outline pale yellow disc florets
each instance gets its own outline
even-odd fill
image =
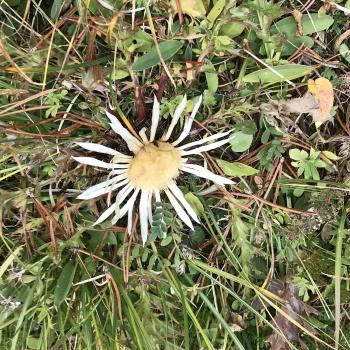
[[[136,187],[146,191],[163,190],[179,175],[179,170],[181,163],[181,155],[179,151],[170,144],[165,142],[159,142],[156,144],[150,143],[141,148],[131,161],[127,171],[127,174],[130,182]]]

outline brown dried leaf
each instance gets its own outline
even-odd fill
[[[190,62],[186,62],[186,80],[187,82],[191,82],[194,78],[194,73],[193,64]]]
[[[307,92],[303,97],[291,99],[289,100],[284,100],[278,101],[278,108],[280,113],[285,114],[298,114],[307,113],[311,114],[315,113],[318,109],[318,105],[317,101],[313,95],[311,93]]]
[[[334,103],[334,94],[332,84],[328,79],[322,78],[308,81],[308,90],[303,97],[286,100],[273,101],[261,105],[261,110],[266,114],[268,118],[273,119],[283,120],[287,121],[289,116],[295,114],[310,114],[317,127],[331,118],[330,114]]]
[[[143,122],[145,120],[147,112],[147,108],[145,104],[144,99],[143,91],[141,86],[137,85],[135,89],[135,98],[136,118],[138,124],[139,124]]]
[[[282,297],[285,291],[285,287],[283,282],[281,280],[277,279],[272,279],[268,284],[266,288],[268,291],[278,296],[278,297]],[[258,297],[253,300],[252,307],[256,310],[260,310],[263,308],[263,304]]]
[[[240,314],[236,313],[231,313],[231,318],[232,322],[230,323],[230,327],[233,332],[239,332],[243,331],[246,327],[244,319]]]
[[[311,113],[313,117],[314,122],[320,124],[330,119],[330,113],[332,109],[334,101],[334,93],[332,83],[326,78],[321,77],[315,80],[308,80],[308,90],[312,93],[316,100],[318,104],[318,110]]]
[[[162,98],[164,92],[168,86],[169,82],[168,76],[167,76],[166,72],[163,71],[161,74],[159,81],[158,88],[157,93],[156,91],[156,96],[159,103],[161,102]]]
[[[311,333],[316,334],[316,330],[302,319],[301,315],[320,314],[317,310],[303,302],[299,297],[299,292],[297,286],[291,282],[290,276],[288,276],[284,284],[285,288],[283,298],[286,302],[282,309],[289,317],[297,322]],[[294,342],[298,342],[302,349],[307,350],[308,348],[300,337],[300,331],[299,327],[280,314],[278,314],[271,320],[283,335],[277,334],[273,334],[268,337],[266,341],[270,343],[272,350],[291,350],[289,343]]]
[[[296,22],[297,27],[295,35],[298,37],[302,36],[303,34],[302,17],[303,15],[299,10],[295,9],[292,12],[292,14]]]

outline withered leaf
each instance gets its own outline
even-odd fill
[[[318,104],[318,110],[312,113],[313,119],[316,123],[322,123],[330,119],[330,113],[333,106],[334,100],[334,95],[332,83],[326,78],[321,77],[315,80],[310,79],[308,82],[308,90],[312,93]]]
[[[303,34],[302,18],[303,16],[302,12],[296,9],[295,8],[292,12],[292,14],[296,22],[297,27],[295,35],[298,37],[302,36]]]
[[[291,115],[300,114],[310,114],[317,127],[326,121],[331,119],[331,112],[334,101],[334,94],[332,84],[328,79],[322,78],[308,81],[308,90],[302,97],[289,99],[290,100],[279,100],[277,101],[273,100],[268,103],[261,104],[260,109],[265,115],[269,123],[275,126],[274,120],[279,120],[289,128],[291,125]]]
[[[329,110],[328,114],[323,112],[322,111],[316,97],[309,92],[307,92],[303,97],[286,100],[272,101],[269,103],[265,103],[261,105],[261,110],[269,119],[273,118],[282,121],[287,127],[291,127],[291,115],[300,114],[310,114],[317,127],[324,122],[331,119],[330,113],[331,107]],[[268,120],[268,122],[274,125],[273,121]]]
[[[141,86],[137,84],[135,88],[135,101],[136,115],[136,119],[138,124],[142,123],[145,119],[147,114],[147,108],[145,104],[144,99],[143,90]]]
[[[290,343],[295,342],[299,343],[302,349],[307,350],[308,348],[300,336],[301,331],[299,327],[289,320],[292,319],[297,322],[311,333],[316,334],[316,330],[303,320],[303,315],[307,315],[314,314],[318,316],[319,312],[311,306],[303,302],[300,298],[298,288],[292,281],[291,276],[287,276],[285,280],[283,281],[275,279],[268,284],[267,289],[271,292],[279,296],[285,300],[285,304],[280,308],[286,313],[290,319],[288,319],[279,313],[271,321],[282,334],[275,333],[267,337],[266,341],[270,343],[271,350],[291,350]],[[257,309],[262,308],[262,303],[255,301],[253,303],[253,307]]]

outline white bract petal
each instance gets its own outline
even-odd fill
[[[121,205],[134,188],[134,187],[131,183],[126,186],[119,192],[117,196],[119,200],[118,202],[120,206]]]
[[[149,141],[146,134],[147,129],[148,128],[144,127],[139,131],[139,134],[144,144],[148,144],[149,142]]]
[[[134,136],[125,128],[122,125],[116,117],[112,114],[105,110],[107,116],[111,122],[110,125],[114,132],[122,137],[127,144],[129,149],[133,152],[135,153],[144,145]]]
[[[122,174],[126,174],[127,172],[127,170],[123,169],[115,169],[117,170],[113,170],[109,172],[109,176],[117,175]]]
[[[203,167],[198,165],[191,164],[187,164],[182,166],[181,170],[192,174],[199,177],[205,178],[212,181],[217,184],[222,186],[226,184],[233,184],[235,183],[231,180],[224,177],[219,176],[215,174]]]
[[[182,221],[192,230],[194,229],[191,221],[189,217],[173,195],[169,190],[165,190],[165,192],[168,198],[174,209]]]
[[[127,213],[130,206],[133,206],[137,196],[139,190],[136,190],[127,202],[120,210],[116,219],[115,222],[121,218]],[[107,210],[106,209],[94,224],[93,223],[94,226],[103,222],[104,221],[115,212],[115,209],[117,205],[116,201]]]
[[[181,102],[177,107],[175,111],[170,125],[168,129],[164,135],[162,136],[161,141],[167,141],[170,137],[174,128],[176,125],[178,121],[186,106],[187,102],[187,98],[186,94],[185,94]]]
[[[94,226],[99,224],[103,222],[110,216],[111,216],[115,209],[115,202],[114,204],[110,206],[107,210],[105,210],[93,225]]]
[[[124,205],[120,210],[119,217],[118,219],[122,218],[128,211],[130,207],[133,207],[139,192],[139,189],[136,189],[133,194]]]
[[[157,190],[155,192],[155,201],[159,203],[160,202],[161,202],[160,192],[161,191]]]
[[[130,198],[125,205],[128,211],[128,233],[131,234],[132,227],[133,221],[132,223],[133,210],[136,199],[140,189],[136,189],[132,196]]]
[[[128,167],[124,164],[108,163],[107,163],[91,157],[72,157],[73,159],[82,164],[109,169],[122,169]]]
[[[116,197],[116,199],[115,201],[117,205],[115,213],[117,214],[119,210],[120,206],[126,198],[134,188],[134,186],[130,183],[128,183],[125,187],[120,190]],[[111,194],[112,192],[108,193]]]
[[[120,206],[125,199],[128,195],[134,188],[132,185],[131,188],[129,188],[121,195],[119,199],[117,197],[116,202],[116,204],[115,215],[111,221],[112,225],[115,225],[117,221],[123,217],[128,211],[131,204],[133,205],[136,199],[138,192],[139,191],[135,191],[133,194],[125,204],[120,209]]]
[[[113,169],[127,169],[129,166],[129,162],[125,163],[112,163],[114,167]]]
[[[106,190],[111,188],[111,186],[126,178],[127,174],[125,173],[95,185],[88,188],[76,198],[85,200],[94,198],[98,196],[100,195],[98,193],[96,196],[96,191],[98,191],[102,189],[106,189]]]
[[[206,196],[204,195],[210,194],[214,192],[218,191],[219,187],[217,184],[214,184],[210,186],[196,193],[201,196]]]
[[[182,155],[187,156],[185,155],[197,154],[221,147],[222,146],[225,144],[229,143],[231,138],[227,138],[227,139],[222,140],[212,143],[208,145],[204,145],[187,151],[183,151]]]
[[[121,157],[117,155],[113,157],[111,162],[117,164],[121,163],[124,164],[129,164],[132,159],[132,157],[129,158]]]
[[[76,144],[83,148],[87,150],[104,154],[112,155],[122,157],[120,158],[125,158],[130,159],[131,157],[127,155],[125,155],[111,148],[99,144],[86,142],[76,142]]]
[[[154,100],[152,112],[152,121],[151,128],[150,137],[149,141],[152,142],[154,141],[155,136],[159,121],[160,112],[160,108],[159,103],[155,95],[154,96]]]
[[[193,109],[189,118],[186,119],[184,127],[182,132],[177,140],[172,143],[173,146],[175,146],[182,142],[187,136],[189,134],[193,121],[202,101],[202,96],[200,96]]]
[[[142,241],[144,245],[147,240],[148,234],[148,200],[149,192],[143,190],[141,193],[139,208],[140,223],[141,235]]]
[[[189,158],[181,158],[181,164],[183,165],[187,163],[188,159]]]
[[[129,179],[126,177],[125,179],[117,183],[110,186],[105,187],[98,189],[93,192],[86,194],[84,194],[84,197],[83,199],[90,199],[95,198],[104,194],[114,191],[119,188],[129,183]],[[82,196],[83,194],[82,195],[79,196]]]
[[[187,201],[183,193],[182,192],[175,183],[171,183],[169,186],[169,188],[178,201],[179,201],[184,208],[191,217],[192,219],[198,223],[200,222],[196,214],[190,205]]]
[[[149,193],[148,202],[148,220],[150,225],[152,225],[152,220],[153,216],[152,209],[152,205],[153,193],[151,192]]]
[[[183,150],[196,146],[201,145],[208,142],[219,139],[226,136],[232,132],[231,130],[222,133],[218,133],[204,138],[187,144],[185,144],[182,146],[178,147],[178,149]]]

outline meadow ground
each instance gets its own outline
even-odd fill
[[[122,1],[116,0],[2,0],[0,8],[0,350],[141,349],[255,349],[350,349],[350,248],[349,229],[350,147],[349,71],[350,1],[187,0]],[[119,173],[114,180],[141,185],[141,195],[132,199],[132,186],[115,191],[101,184],[99,196],[85,190]],[[178,116],[169,140],[163,136]],[[111,216],[93,225],[109,207]],[[185,137],[176,146],[170,146],[181,134]],[[113,165],[113,175],[105,169]],[[139,146],[152,140],[146,148]],[[157,100],[160,104],[158,121]]]

